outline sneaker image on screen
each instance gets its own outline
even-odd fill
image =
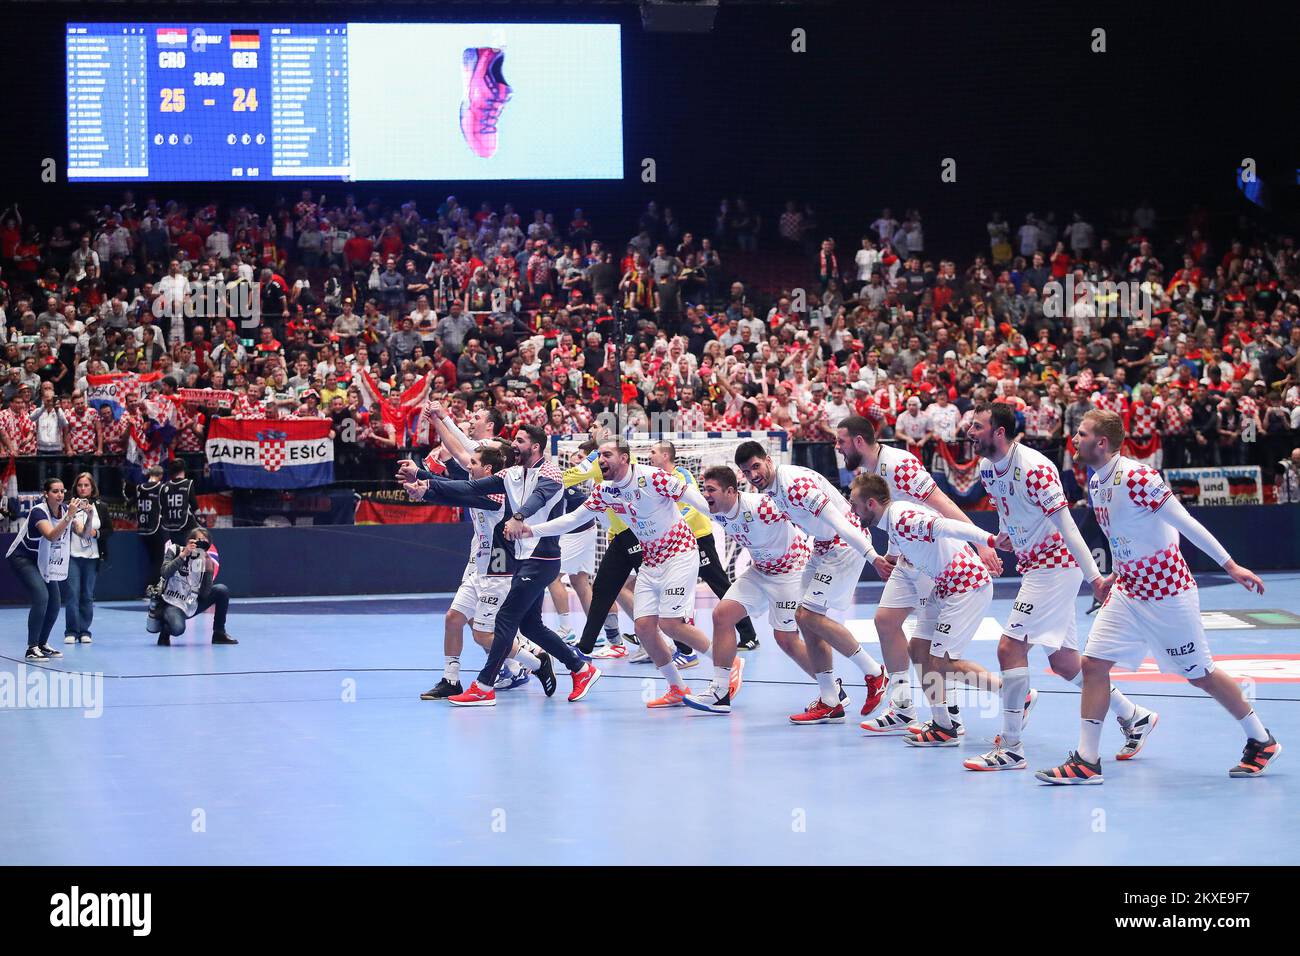
[[[504,50],[480,47],[465,49],[462,62],[465,81],[465,93],[460,108],[460,125],[462,134],[469,148],[481,158],[490,158],[497,150],[497,125],[502,110],[512,96],[512,90],[503,77]]]

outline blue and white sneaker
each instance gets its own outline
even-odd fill
[[[580,636],[570,629],[566,634],[562,636],[562,640],[569,646],[576,646],[580,640]]]
[[[672,663],[680,670],[692,668],[699,664],[699,655],[693,651],[686,653],[679,650],[674,653]]]
[[[531,675],[527,670],[522,667],[512,676],[503,670],[497,681],[494,685],[494,690],[507,690],[514,689],[523,685],[529,681]]]

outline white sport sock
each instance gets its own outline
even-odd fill
[[[669,688],[682,686],[682,681],[678,670],[675,664],[671,661],[659,668],[660,673],[668,682]]]
[[[816,677],[821,701],[828,706],[834,707],[839,705],[839,693],[833,671],[817,672]]]
[[[557,613],[559,628],[559,633],[563,636],[570,633],[569,612]]]
[[[714,665],[713,672],[712,688],[720,695],[728,693],[730,680],[730,668],[724,667]]]
[[[883,666],[863,649],[860,645],[858,650],[848,658],[849,662],[855,664],[866,677],[875,677],[881,674],[883,670]]]
[[[527,648],[521,644],[520,649],[513,655],[513,659],[529,671],[534,673],[540,666],[540,660]]]
[[[455,683],[459,681],[460,667],[460,657],[448,655],[445,660],[444,673],[444,678],[451,683]]]
[[[889,682],[888,698],[892,706],[897,710],[911,710],[912,704],[911,667],[900,673],[894,673],[890,675]]]
[[[1077,751],[1079,756],[1084,760],[1091,763],[1096,763],[1099,759],[1099,747],[1103,721],[1084,718],[1081,722],[1080,742]]]
[[[1001,697],[1003,709],[1002,732],[1003,746],[1020,743],[1023,720],[1023,709],[1030,682],[1030,669],[1026,666],[1002,671],[1002,680]]]
[[[930,709],[934,722],[941,727],[951,730],[953,726],[952,718],[948,710],[948,706],[945,702],[944,704],[931,704]]]
[[[1267,741],[1269,736],[1267,731],[1253,709],[1247,716],[1241,719],[1240,723],[1248,738],[1261,742]]]
[[[1136,715],[1138,709],[1136,704],[1128,698],[1113,685],[1111,687],[1108,705],[1110,711],[1126,724],[1130,723]]]

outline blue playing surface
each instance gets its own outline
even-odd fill
[[[793,727],[786,719],[814,697],[814,683],[777,649],[765,622],[757,622],[762,647],[746,654],[745,686],[730,717],[644,708],[652,667],[601,661],[605,676],[583,703],[567,703],[568,677],[549,701],[535,682],[499,696],[495,709],[459,709],[417,698],[440,677],[445,594],[408,597],[303,598],[235,602],[228,627],[240,646],[212,646],[210,613],[167,649],[144,631],[143,603],[101,605],[96,611],[93,646],[64,646],[60,619],[52,639],[67,656],[49,669],[105,675],[90,709],[19,706],[11,691],[51,681],[50,673],[20,665],[26,609],[0,608],[0,678],[11,690],[0,712],[0,861],[11,864],[427,864],[431,863],[872,864],[1296,864],[1300,859],[1292,753],[1259,780],[1228,779],[1245,739],[1236,723],[1211,700],[1184,683],[1122,679],[1121,689],[1162,716],[1145,750],[1128,764],[1111,759],[1123,738],[1110,718],[1103,733],[1104,786],[1048,788],[1026,772],[975,774],[961,769],[963,757],[984,751],[999,728],[1000,706],[992,696],[966,698],[967,735],[961,748],[921,750],[859,731],[856,710],[844,726]],[[1300,747],[1300,627],[1210,629],[1210,645],[1228,672],[1273,678],[1252,684],[1259,714],[1286,747]],[[1030,668],[1041,697],[1025,736],[1032,768],[1057,764],[1078,741],[1078,692],[1052,674],[1036,650]],[[1267,575],[1265,596],[1251,595],[1217,575],[1200,578],[1202,610],[1300,609],[1300,573]],[[880,585],[863,584],[848,617],[869,621]],[[999,621],[1008,612],[1015,581],[1002,580],[990,615]],[[996,670],[995,642],[980,639],[968,656]],[[466,635],[465,671],[473,673],[484,657]],[[708,682],[710,662],[684,673],[694,687]],[[862,679],[836,666],[860,704]],[[1079,599],[1081,632],[1092,623]],[[702,623],[714,601],[700,599]]]

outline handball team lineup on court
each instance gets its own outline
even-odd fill
[[[444,677],[422,697],[461,707],[495,707],[498,690],[515,689],[535,675],[548,698],[556,692],[555,659],[573,678],[569,702],[583,700],[602,673],[593,660],[627,658],[629,643],[660,672],[665,692],[645,705],[729,715],[742,688],[744,659],[737,655],[737,626],[746,623],[750,648],[757,645],[749,618],[766,612],[778,646],[817,682],[818,697],[787,719],[796,726],[844,723],[851,703],[844,680],[835,676],[834,651],[846,658],[863,681],[862,730],[896,736],[912,747],[955,747],[966,730],[958,704],[948,700],[945,685],[953,681],[1000,695],[1003,726],[990,751],[962,762],[966,770],[986,772],[1027,768],[1021,732],[1039,697],[1028,670],[1029,650],[1040,645],[1056,675],[1082,688],[1080,742],[1064,763],[1035,773],[1050,784],[1102,784],[1099,736],[1108,710],[1125,737],[1115,759],[1135,759],[1159,721],[1158,713],[1130,701],[1108,678],[1117,662],[1134,668],[1153,652],[1161,670],[1176,674],[1214,697],[1243,727],[1247,743],[1230,777],[1262,774],[1282,750],[1231,678],[1216,669],[1202,630],[1196,585],[1180,551],[1180,534],[1212,558],[1242,587],[1263,594],[1262,580],[1236,562],[1174,496],[1158,471],[1119,453],[1126,437],[1120,416],[1100,409],[1086,413],[1074,438],[1076,460],[1089,471],[1088,497],[1111,544],[1116,573],[1103,577],[1070,513],[1058,469],[1045,455],[1018,442],[1012,405],[975,405],[966,436],[980,456],[980,478],[998,508],[999,534],[982,531],[941,491],[915,455],[878,442],[871,420],[853,415],[839,422],[836,446],[853,478],[847,499],[823,474],[774,462],[758,441],[741,441],[730,465],[714,465],[698,476],[677,464],[671,439],[651,440],[647,464],[636,459],[628,442],[598,424],[563,470],[547,457],[548,436],[540,427],[522,424],[507,442],[500,416],[485,408],[458,424],[437,401],[427,407],[442,444],[422,463],[403,459],[396,476],[412,499],[468,507],[475,527],[473,551],[447,622]],[[587,622],[582,639],[556,634],[543,621],[543,600],[560,575],[590,577],[598,523],[610,537],[594,590],[585,587]],[[1022,584],[998,647],[998,674],[964,657],[993,599],[993,579],[1003,571],[997,549],[1014,552]],[[695,596],[703,561],[718,567],[710,522],[716,522],[752,562],[731,582],[716,586],[711,637],[695,625]],[[866,563],[886,582],[875,616],[884,662],[874,659],[832,612],[848,606]],[[466,688],[459,679],[463,623],[488,653],[487,663]],[[1080,648],[1073,600],[1086,583],[1101,610],[1086,644]],[[636,633],[619,636],[612,602],[634,572],[631,607]],[[692,692],[681,673],[703,654],[713,660],[708,687]],[[609,559],[622,535],[637,550],[635,563]],[[872,545],[871,529],[882,530],[890,545],[883,556]],[[598,652],[592,622],[605,622],[606,640]],[[917,625],[909,641],[901,625],[914,612]],[[913,701],[913,667],[925,699]],[[623,580],[600,581],[607,567]]]

